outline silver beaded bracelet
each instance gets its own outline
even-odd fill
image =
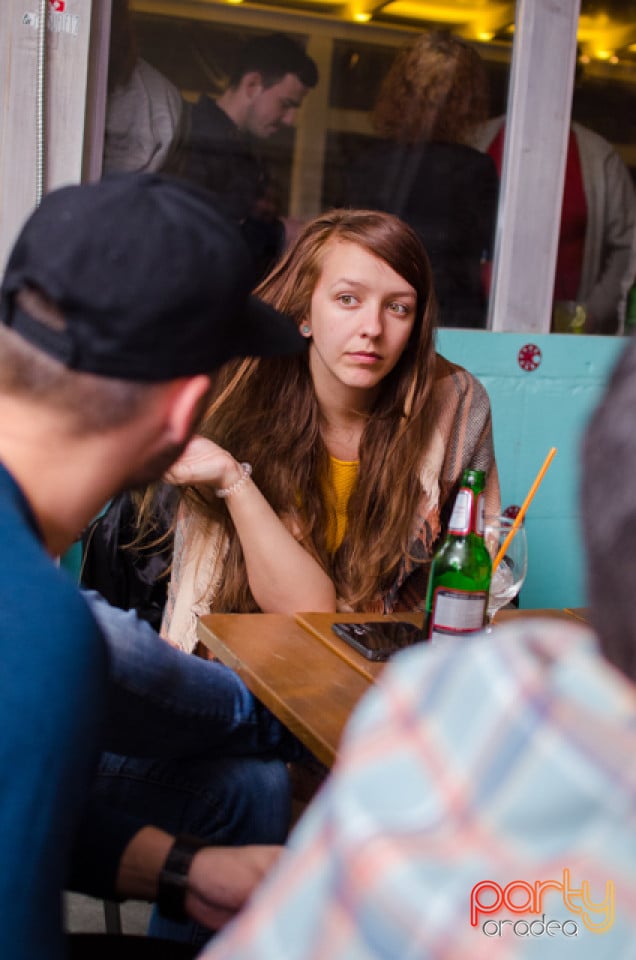
[[[242,487],[252,474],[252,467],[248,462],[243,462],[239,465],[242,472],[241,477],[231,485],[225,488],[217,489],[215,492],[217,497],[224,499],[237,492]]]

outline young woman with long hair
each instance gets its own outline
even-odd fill
[[[169,479],[184,486],[175,535],[174,560],[163,632],[178,647],[194,649],[196,616],[209,610],[284,612],[345,609],[382,612],[423,608],[430,559],[447,523],[463,468],[474,467],[487,472],[486,500],[489,513],[499,509],[499,488],[493,448],[490,407],[486,391],[472,375],[434,352],[436,304],[428,258],[414,230],[392,215],[376,211],[336,210],[319,216],[305,226],[291,249],[255,293],[291,316],[308,342],[307,354],[292,358],[252,359],[232,364],[224,370],[201,431],[172,470]]]

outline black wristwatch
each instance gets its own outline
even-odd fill
[[[187,880],[192,860],[197,851],[207,845],[206,841],[188,834],[181,834],[176,837],[172,846],[169,851],[158,880],[157,897],[156,903],[159,911],[163,917],[180,922],[184,922],[189,919],[185,911],[185,899],[187,888]]]

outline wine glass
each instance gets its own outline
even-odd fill
[[[488,623],[492,624],[497,612],[517,595],[525,579],[527,568],[527,542],[525,529],[522,523],[517,529],[507,547],[504,555],[496,568],[493,568],[487,610]],[[514,518],[503,515],[486,518],[484,534],[487,547],[494,561],[501,547],[506,540],[513,526]]]

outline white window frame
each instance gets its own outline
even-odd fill
[[[508,112],[488,325],[492,331],[522,331],[544,333],[550,332],[553,293],[576,55],[576,39],[581,0],[524,0],[518,5],[509,88]]]
[[[111,0],[65,0],[65,13],[56,13],[48,0],[0,0],[0,80],[3,92],[0,104],[0,273],[19,228],[38,201],[40,192],[99,175],[103,142]],[[43,7],[47,12],[47,26],[43,60],[41,54],[39,20]],[[43,82],[38,83],[38,66],[43,63]],[[38,130],[43,131],[42,150],[38,146]]]

